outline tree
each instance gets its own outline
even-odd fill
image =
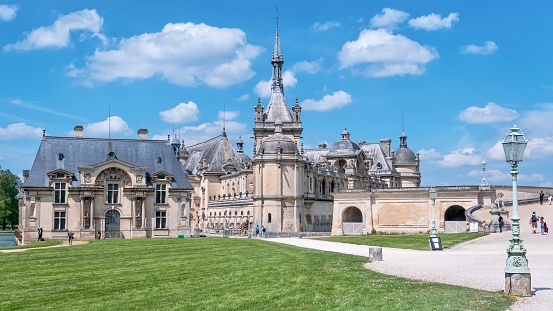
[[[16,198],[19,191],[18,189],[18,185],[20,182],[20,178],[9,171],[11,170],[2,170],[0,166],[0,215],[2,223],[2,230],[6,230],[9,222],[11,228],[12,227],[18,224],[19,212],[18,202]]]

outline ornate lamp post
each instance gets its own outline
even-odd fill
[[[429,191],[429,195],[432,201],[432,226],[430,230],[430,237],[437,237],[437,230],[435,226],[435,201],[437,197],[437,192],[435,188],[433,187],[431,187]]]
[[[505,293],[508,295],[514,295],[531,296],[531,276],[526,255],[527,250],[520,236],[520,218],[518,210],[517,182],[518,168],[518,163],[522,161],[523,155],[527,142],[523,135],[515,125],[507,135],[502,143],[503,145],[506,161],[511,165],[512,185],[512,204],[513,208],[512,221],[512,237],[510,240],[510,244],[507,249],[508,256],[506,261],[505,274]]]
[[[485,177],[486,169],[486,163],[484,159],[482,162],[482,168],[483,176],[481,184],[482,187],[488,186],[488,184]]]

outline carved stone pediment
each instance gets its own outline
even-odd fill
[[[104,170],[100,172],[96,178],[95,183],[96,186],[104,186],[105,182],[108,181],[120,182],[124,187],[131,187],[132,183],[130,175],[121,169],[119,168],[112,167]]]

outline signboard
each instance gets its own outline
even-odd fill
[[[471,222],[470,225],[470,232],[473,233],[478,233],[479,231],[479,223],[475,222]]]
[[[434,237],[430,237],[430,244],[433,251],[438,250],[443,250],[441,240],[442,239],[438,236]]]

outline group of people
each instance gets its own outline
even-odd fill
[[[538,216],[534,210],[530,218],[530,223],[532,226],[533,234],[536,234],[537,232],[538,221],[539,221],[541,234],[548,234],[548,227],[546,222],[543,216],[541,217]]]
[[[261,238],[265,238],[266,230],[267,229],[263,226],[261,226],[261,231],[259,225],[256,225],[255,229],[256,237],[259,237],[260,230],[261,232]]]
[[[70,230],[69,231],[67,235],[69,245],[72,245],[72,243],[75,237],[75,233]],[[43,228],[41,227],[39,227],[37,231],[38,235],[38,241],[44,241],[43,234]],[[99,228],[97,231],[96,237],[99,241],[101,238],[101,231]]]

